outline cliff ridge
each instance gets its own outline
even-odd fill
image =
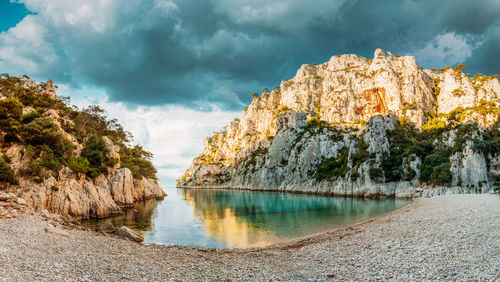
[[[447,193],[490,192],[500,185],[499,141],[500,87],[497,76],[485,76],[478,73],[474,78],[463,72],[465,65],[428,70],[419,66],[414,57],[395,55],[377,48],[371,60],[353,54],[334,56],[324,64],[302,65],[293,79],[285,80],[271,91],[264,89],[262,96],[255,95],[251,104],[243,111],[241,120],[235,119],[220,131],[205,139],[203,152],[193,160],[192,165],[178,181],[177,187],[200,188],[220,187],[242,189],[290,191],[355,196],[390,196],[407,197]]]

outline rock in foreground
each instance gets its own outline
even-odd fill
[[[124,238],[137,242],[143,242],[145,238],[136,232],[125,226],[123,226],[115,232],[115,235]]]

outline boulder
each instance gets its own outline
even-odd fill
[[[101,232],[108,233],[112,233],[116,231],[116,227],[110,222],[106,222],[106,223],[99,227],[99,231]]]
[[[136,232],[125,226],[122,226],[121,228],[117,230],[114,234],[120,237],[128,239],[136,242],[140,242],[144,241],[144,237],[139,234]]]
[[[26,202],[27,201],[22,198],[17,198],[17,200],[16,200],[19,205],[23,205],[23,206],[27,204]]]

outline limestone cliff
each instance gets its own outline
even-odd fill
[[[384,195],[405,197],[447,192],[483,192],[492,191],[498,180],[498,152],[500,85],[496,76],[490,77],[479,75],[473,78],[462,72],[463,67],[428,70],[420,67],[412,56],[399,56],[377,49],[372,60],[355,55],[334,56],[324,64],[302,65],[294,78],[282,81],[280,88],[255,98],[243,112],[241,120],[234,120],[221,131],[204,140],[204,149],[201,155],[194,159],[192,165],[178,181],[177,187],[202,188],[221,187],[238,189],[279,190],[359,196]]]
[[[76,218],[100,218],[119,213],[126,207],[131,206],[138,201],[151,198],[162,198],[167,195],[160,187],[155,177],[156,171],[149,160],[151,154],[143,150],[140,146],[130,147],[128,143],[128,135],[116,121],[108,121],[100,108],[95,106],[80,110],[66,105],[63,98],[57,97],[53,81],[37,83],[26,76],[12,77],[5,74],[0,77],[0,190],[14,193],[25,202],[26,206],[36,211],[48,210],[49,212]]]

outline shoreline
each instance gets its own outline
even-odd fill
[[[174,188],[176,189],[195,190],[201,190],[205,189],[210,190],[226,190],[258,192],[283,193],[287,193],[301,195],[312,195],[328,197],[339,197],[346,198],[369,199],[391,198],[400,199],[411,199],[425,197],[427,198],[437,196],[441,196],[453,194],[479,194],[479,193],[472,191],[468,188],[460,186],[440,186],[423,184],[425,185],[415,185],[410,181],[403,181],[404,187],[398,188],[396,182],[382,183],[378,183],[377,191],[370,190],[370,191],[363,190],[359,191],[350,190],[350,193],[346,190],[342,191],[331,190],[327,191],[322,191],[316,186],[316,190],[300,189],[291,189],[289,190],[284,188],[280,189],[276,188],[265,189],[261,188],[239,187],[231,186],[209,186],[184,186],[177,184]],[[391,185],[395,187],[391,193],[386,193],[379,188]],[[488,193],[494,193],[494,191],[492,191]]]
[[[498,231],[500,227],[500,195],[450,195],[430,198],[419,198],[403,207],[360,222],[261,248],[241,249],[224,249],[140,244],[99,234],[93,231],[69,230],[70,238],[45,233],[43,229],[48,223],[37,216],[25,215],[16,219],[0,219],[0,254],[4,259],[0,260],[0,277],[10,280],[33,280],[88,279],[93,280],[148,279],[246,279],[250,280],[275,279],[279,280],[328,279],[470,279],[498,279],[500,271],[500,245]]]

